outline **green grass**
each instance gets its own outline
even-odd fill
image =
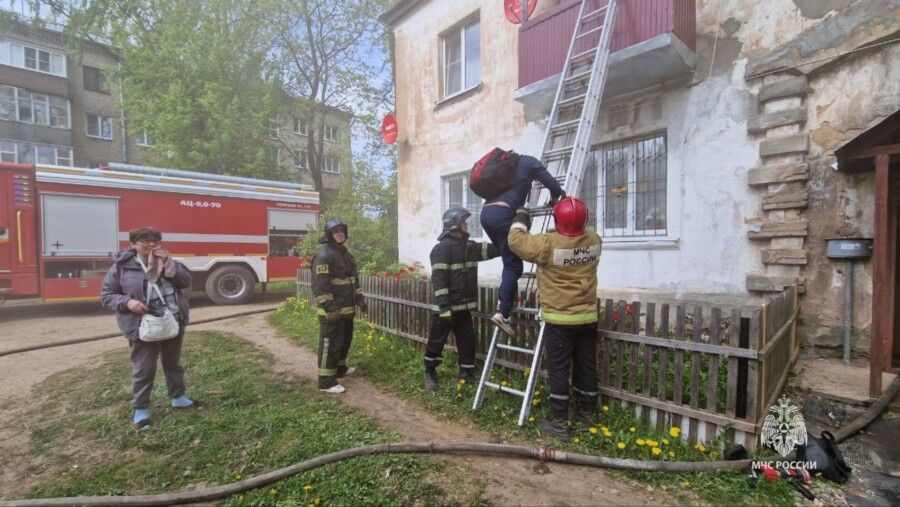
[[[95,367],[70,370],[54,376],[36,387],[34,399],[41,400],[23,416],[31,422],[30,453],[45,466],[39,484],[28,493],[29,497],[140,494],[178,490],[190,486],[227,483],[335,451],[362,445],[402,440],[400,435],[341,403],[338,398],[317,392],[312,383],[271,371],[272,357],[233,336],[212,332],[191,332],[186,337],[184,355],[189,395],[205,402],[201,411],[176,412],[167,406],[161,370],[153,394],[153,425],[148,432],[137,432],[130,427],[130,364],[125,351],[107,353]],[[459,466],[423,456],[381,455],[361,457],[308,471],[265,488],[227,499],[226,505],[311,505],[460,504],[481,504],[483,487]],[[454,484],[467,484],[464,491]]]
[[[354,341],[348,362],[358,366],[361,376],[389,392],[409,400],[449,420],[472,424],[496,438],[514,443],[536,443],[540,437],[534,422],[549,415],[549,391],[543,379],[538,386],[529,424],[521,428],[516,425],[520,405],[519,398],[491,391],[487,393],[483,407],[475,413],[470,410],[476,386],[456,382],[456,356],[446,351],[444,365],[439,369],[440,387],[436,393],[425,393],[423,386],[423,362],[421,349],[405,339],[377,331],[364,322],[357,320]],[[570,443],[551,442],[554,447],[573,452],[627,458],[680,461],[718,460],[720,441],[714,446],[689,446],[665,431],[660,431],[634,416],[632,411],[616,403],[602,406],[595,418],[594,431],[578,431]],[[715,504],[746,504],[793,505],[796,498],[792,489],[786,482],[762,483],[755,489],[748,488],[745,473],[722,472],[696,474],[654,473],[626,473],[629,477],[677,496],[688,490]],[[315,350],[318,340],[318,321],[307,301],[291,297],[270,319],[271,324],[294,340]],[[519,388],[524,387],[525,377],[521,372],[498,372],[492,379]],[[656,446],[647,445],[648,441],[656,442]],[[660,449],[654,455],[653,447]]]

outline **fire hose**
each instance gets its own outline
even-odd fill
[[[0,357],[31,351],[89,342],[119,337],[123,335],[119,332],[56,342],[45,344],[41,344],[0,351]],[[234,318],[261,313],[269,312],[278,309],[279,305],[258,309],[245,311],[227,315],[198,320],[189,322],[188,326],[203,324]]]

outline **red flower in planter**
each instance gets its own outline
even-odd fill
[[[633,313],[633,308],[631,304],[627,304],[626,307],[625,311],[626,315],[632,315]]]

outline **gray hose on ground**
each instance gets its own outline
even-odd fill
[[[431,442],[427,443],[405,443],[379,444],[352,448],[321,456],[231,484],[153,495],[125,496],[91,496],[18,500],[0,502],[0,507],[75,506],[131,506],[174,505],[213,501],[268,485],[293,475],[324,465],[364,455],[392,453],[421,453],[476,454],[509,456],[549,462],[565,463],[604,468],[641,471],[700,472],[719,470],[744,470],[750,467],[750,460],[705,462],[663,462],[622,459],[563,452],[546,448],[484,443],[456,443]]]
[[[18,348],[0,351],[0,357],[31,351],[96,341],[118,337],[123,337],[121,332],[93,336],[45,344],[34,345]],[[280,305],[270,307],[240,312],[223,316],[204,319],[190,322],[188,326],[207,323],[261,313],[272,311],[278,308]]]
[[[897,376],[887,390],[882,393],[868,410],[846,425],[835,432],[834,437],[837,442],[842,442],[864,428],[874,420],[887,406],[900,390],[900,376]]]

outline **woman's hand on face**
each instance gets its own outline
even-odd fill
[[[127,303],[128,309],[132,312],[139,315],[143,315],[149,312],[149,307],[145,304],[135,299],[130,299]]]
[[[161,247],[157,247],[152,250],[153,255],[159,259],[163,261],[167,260],[170,255],[168,251],[165,249]]]

